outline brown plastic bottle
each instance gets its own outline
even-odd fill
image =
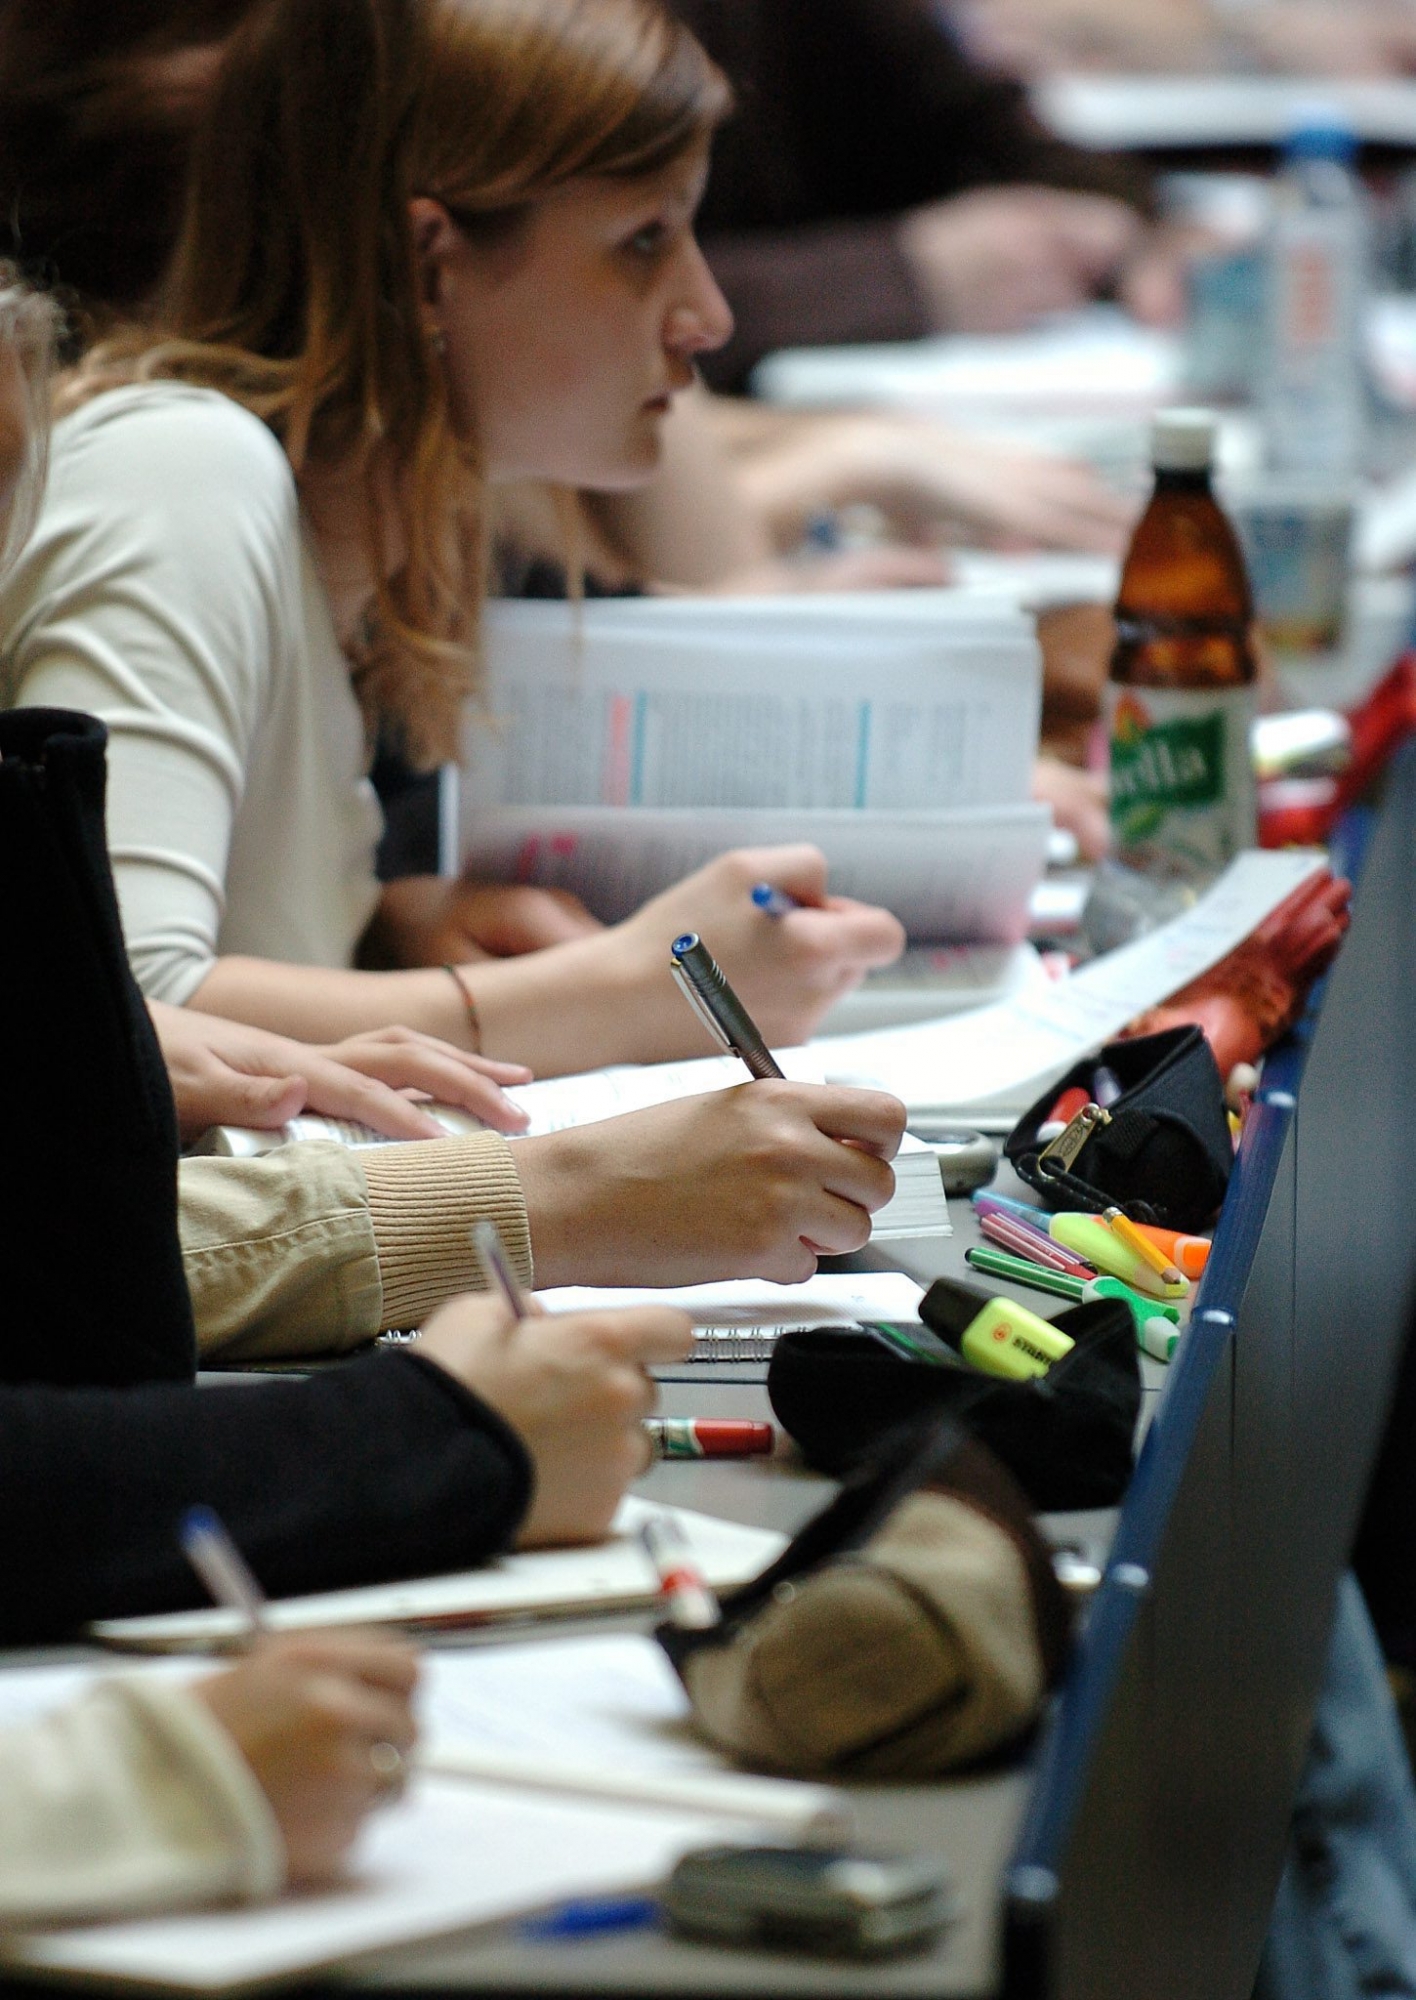
[[[1210,489],[1216,420],[1205,410],[1171,410],[1156,416],[1152,440],[1154,493],[1136,529],[1125,563],[1115,612],[1118,631],[1106,697],[1111,750],[1112,824],[1116,853],[1121,862],[1159,873],[1212,877],[1238,852],[1255,843],[1255,794],[1249,738],[1254,712],[1255,657],[1251,640],[1252,604],[1245,566],[1235,534]]]

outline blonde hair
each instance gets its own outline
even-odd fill
[[[23,281],[10,263],[0,261],[0,348],[9,348],[18,360],[25,387],[27,411],[25,461],[6,522],[0,535],[0,575],[6,573],[32,530],[40,505],[47,470],[50,384],[61,330],[60,313],[52,300]]]
[[[69,403],[121,382],[169,376],[218,388],[261,417],[281,440],[297,476],[308,464],[353,462],[364,474],[366,550],[377,582],[374,610],[355,675],[367,713],[395,731],[413,761],[428,763],[452,753],[461,704],[476,684],[478,613],[486,587],[486,514],[482,463],[476,436],[454,436],[442,370],[425,327],[408,205],[414,195],[435,196],[472,232],[508,229],[539,197],[581,175],[636,178],[671,162],[709,134],[729,106],[727,85],[690,34],[657,0],[267,0],[235,39],[194,159],[186,220],[155,331],[107,341],[91,353],[70,388]],[[383,552],[390,513],[404,561],[390,581]]]

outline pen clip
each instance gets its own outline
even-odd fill
[[[1071,1172],[1079,1154],[1095,1131],[1111,1122],[1111,1113],[1095,1103],[1088,1103],[1079,1110],[1060,1134],[1044,1147],[1038,1157],[1039,1171],[1043,1171],[1043,1162],[1053,1162],[1064,1171]]]
[[[715,1043],[728,1055],[740,1054],[715,1016],[705,1004],[687,970],[676,960],[672,960],[670,966],[671,975],[699,1019],[708,1030]]]

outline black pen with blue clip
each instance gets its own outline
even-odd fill
[[[671,972],[694,1011],[725,1051],[741,1059],[755,1080],[780,1079],[784,1076],[755,1024],[731,988],[713,956],[696,932],[685,933],[676,938],[671,945]]]

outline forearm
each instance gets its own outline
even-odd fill
[[[610,931],[512,959],[476,961],[462,975],[476,1006],[481,1053],[527,1064],[539,1075],[564,1074],[613,1062],[655,1059],[693,1051],[690,1016],[683,1014],[684,1032],[672,1048],[648,1049],[637,1035]],[[309,1042],[324,1043],[374,1028],[398,1024],[419,1029],[465,1048],[472,1042],[471,1019],[458,985],[441,966],[387,973],[304,967],[269,960],[230,957],[217,961],[188,1004]]]
[[[173,1525],[191,1504],[213,1505],[270,1595],[287,1595],[475,1566],[510,1544],[530,1498],[530,1468],[525,1449],[503,1421],[442,1371],[403,1353],[377,1353],[306,1380],[269,1382],[245,1391],[158,1387],[117,1394],[80,1390],[14,1389],[1,1404],[0,1519],[5,1522],[7,1590],[0,1602],[0,1644],[32,1643],[71,1632],[88,1619],[197,1605],[203,1596],[178,1548]]]
[[[306,966],[262,958],[230,956],[216,959],[186,1004],[196,1009],[319,1045],[390,1025],[413,1027],[464,1048],[470,1045],[470,1027],[466,1009],[448,975],[440,967],[384,972]]]
[[[531,1241],[525,1203],[510,1149],[498,1134],[352,1150],[332,1143],[301,1143],[252,1160],[189,1158],[181,1167],[181,1224],[184,1262],[202,1357],[227,1361],[348,1351],[390,1327],[416,1327],[448,1298],[484,1283],[470,1240],[471,1225],[484,1215],[495,1221],[521,1281],[532,1284]]]

